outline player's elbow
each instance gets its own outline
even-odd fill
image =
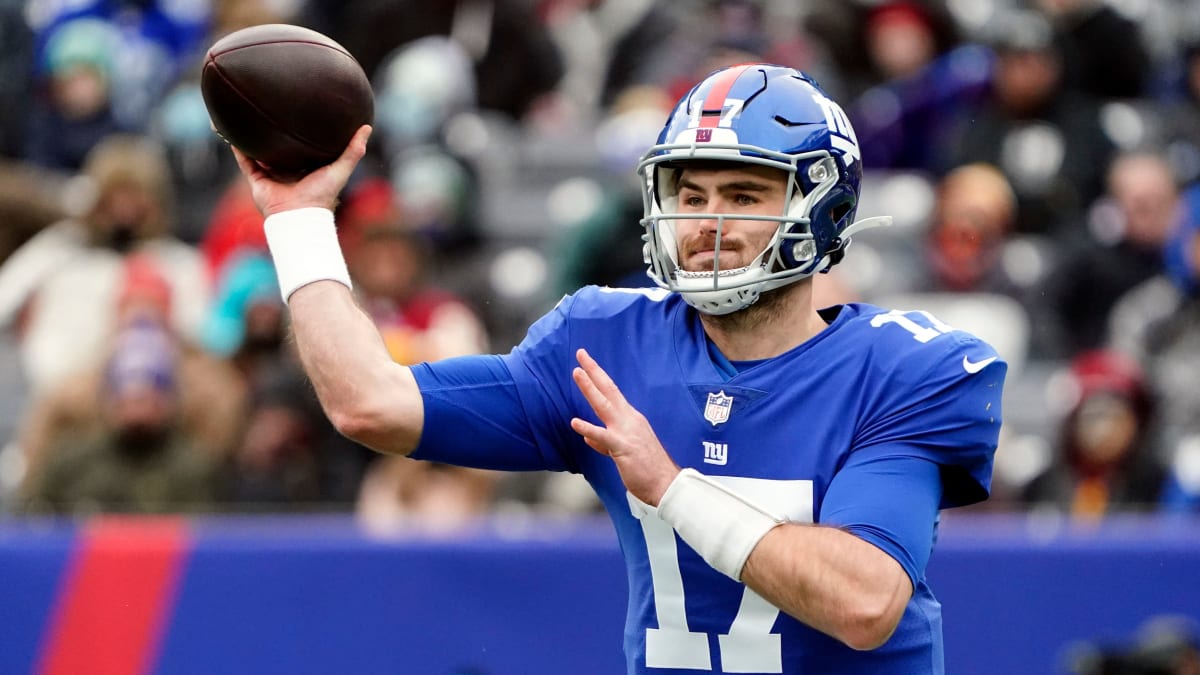
[[[353,395],[322,402],[327,416],[339,433],[354,441],[377,451],[393,454],[408,454],[416,446],[420,431],[420,399],[417,395],[415,402],[409,397],[395,395],[402,387],[379,386],[362,388]]]
[[[867,651],[879,648],[889,640],[899,624],[907,603],[907,598],[897,593],[874,594],[860,600],[855,608],[849,612],[840,638],[847,646],[859,651]]]
[[[379,410],[361,401],[354,402],[342,402],[332,405],[325,405],[325,413],[338,432],[350,439],[365,444],[365,440],[380,436],[385,426],[385,421]]]
[[[416,443],[405,442],[402,430],[389,412],[380,407],[367,404],[359,405],[342,405],[327,407],[325,412],[333,425],[340,434],[360,444],[377,451],[395,454],[408,454]]]
[[[898,618],[894,619],[886,616],[857,617],[851,624],[847,626],[841,639],[846,645],[855,650],[866,651],[877,649],[886,643],[894,632],[899,623]]]

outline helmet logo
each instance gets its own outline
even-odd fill
[[[831,145],[847,155],[846,165],[861,159],[861,153],[855,133],[845,113],[838,104],[820,93],[814,92],[813,99],[821,108],[830,133]]]
[[[696,137],[696,142],[710,142],[712,138],[712,128],[702,128],[697,130]]]
[[[729,396],[728,397],[723,390],[717,393],[709,393],[704,412],[704,418],[715,426],[728,421],[733,401],[733,397]]]

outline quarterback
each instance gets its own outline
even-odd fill
[[[265,227],[303,362],[329,417],[342,433],[381,452],[489,469],[577,471],[589,480],[616,526],[631,589],[624,638],[629,673],[943,673],[940,605],[924,579],[941,509],[986,500],[1000,424],[1005,363],[988,344],[921,311],[888,310],[864,304],[815,307],[811,278],[840,262],[853,235],[888,219],[855,220],[861,179],[860,147],[842,109],[807,75],[781,66],[748,63],[716,71],[682,97],[638,167],[644,188],[642,231],[646,263],[658,289],[581,288],[534,324],[521,344],[506,355],[473,356],[407,367],[392,363],[369,318],[356,306],[337,244],[331,207],[366,147],[370,129],[363,127],[338,161],[293,184],[277,183],[242,155],[237,158],[266,217]]]

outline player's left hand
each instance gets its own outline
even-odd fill
[[[579,418],[572,418],[571,427],[581,435],[590,447],[612,458],[626,487],[635,497],[652,506],[657,506],[662,496],[680,470],[664,449],[645,416],[628,402],[612,379],[585,350],[581,349],[576,352],[579,365],[573,372],[574,381],[604,426],[598,426]]]

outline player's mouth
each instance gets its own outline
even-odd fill
[[[711,272],[714,267],[714,260],[718,258],[715,248],[701,248],[690,251],[685,255],[683,268],[687,271],[696,272]],[[720,266],[722,270],[740,267],[744,265],[738,250],[732,250],[723,243],[719,258]]]

